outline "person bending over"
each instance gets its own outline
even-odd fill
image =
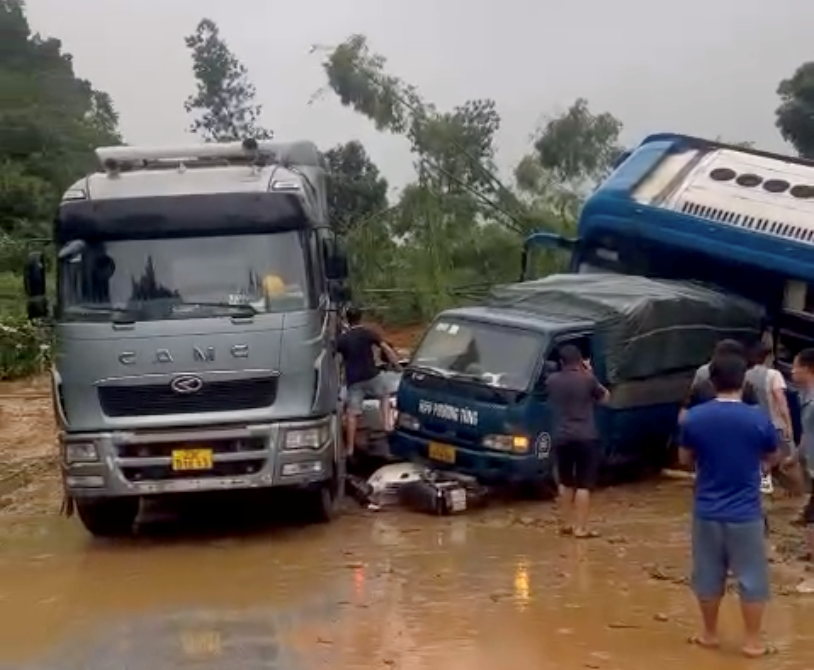
[[[597,533],[588,529],[590,494],[596,483],[601,457],[601,450],[594,414],[595,404],[608,400],[609,392],[595,377],[588,362],[584,360],[579,349],[573,345],[565,345],[560,348],[561,369],[548,377],[546,383],[549,400],[553,408],[554,428],[552,438],[560,486],[561,532],[579,538],[597,537]]]
[[[378,398],[380,405],[382,428],[388,432],[393,428],[390,424],[391,413],[388,401],[388,387],[377,366],[374,355],[374,348],[378,348],[394,367],[400,368],[397,354],[375,330],[361,324],[362,312],[358,308],[350,307],[345,314],[349,328],[339,336],[336,349],[342,357],[345,370],[345,382],[347,390],[346,403],[346,448],[348,455],[352,455],[354,449],[358,423],[358,418],[361,414],[365,397]]]
[[[718,617],[729,571],[733,572],[738,584],[745,634],[742,651],[747,657],[760,657],[774,650],[761,639],[761,622],[770,593],[768,560],[764,534],[764,520],[760,490],[761,472],[768,472],[777,463],[777,434],[769,416],[761,408],[746,405],[741,398],[747,366],[742,356],[730,353],[714,357],[709,369],[710,379],[716,393],[715,399],[688,410],[682,426],[679,456],[685,466],[695,465],[696,473],[692,534],[692,585],[702,614],[703,631],[689,641],[705,648],[715,648],[719,645]]]

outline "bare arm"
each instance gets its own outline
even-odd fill
[[[395,368],[400,368],[400,362],[397,354],[391,346],[382,340],[379,343],[379,347],[386,357]]]
[[[695,454],[692,422],[687,422],[681,429],[681,434],[679,438],[678,457],[679,464],[683,467],[689,469],[694,469],[696,460]]]
[[[694,452],[692,450],[685,447],[678,447],[678,458],[680,465],[687,468],[691,468],[694,466],[695,462]]]
[[[772,453],[767,455],[762,461],[762,465],[761,469],[764,474],[767,474],[773,471],[775,467],[779,464],[779,453],[780,452],[776,451]]]
[[[792,433],[792,423],[788,401],[785,390],[785,381],[780,373],[776,371],[774,376],[776,381],[772,386],[771,393],[773,404],[779,414],[783,424],[784,437],[790,440]]]
[[[610,393],[608,389],[604,386],[594,377],[594,386],[592,394],[595,401],[600,404],[606,404],[610,398]]]
[[[762,429],[762,433],[764,446],[761,467],[763,473],[768,474],[779,463],[781,452],[779,448],[777,432],[771,421],[767,415]]]

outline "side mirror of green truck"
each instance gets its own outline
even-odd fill
[[[44,318],[49,315],[49,308],[46,293],[46,271],[45,256],[43,252],[36,251],[29,254],[24,269],[24,286],[27,297],[27,308],[28,318],[32,320]]]

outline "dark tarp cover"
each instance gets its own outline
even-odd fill
[[[495,287],[486,302],[491,306],[509,308],[552,318],[591,322],[596,326],[599,348],[605,353],[607,380],[612,383],[656,376],[696,366],[706,361],[718,340],[729,337],[748,342],[760,337],[764,312],[757,304],[695,283],[647,279],[643,277],[608,274],[567,274],[550,276],[545,279]]]

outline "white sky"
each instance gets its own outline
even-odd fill
[[[367,35],[372,48],[388,57],[390,71],[416,85],[427,98],[446,108],[473,97],[494,97],[504,122],[498,138],[501,166],[507,170],[527,150],[530,135],[542,116],[562,111],[577,97],[587,97],[594,112],[611,111],[625,123],[625,141],[632,143],[653,131],[677,131],[735,141],[752,140],[765,149],[785,150],[774,124],[777,83],[807,59],[814,59],[810,30],[814,24],[814,1],[793,0],[683,0],[679,3],[649,0],[582,1],[528,0],[300,0],[139,0],[27,0],[28,14],[33,30],[62,39],[65,50],[73,54],[77,73],[114,97],[129,144],[153,144],[185,142],[188,123],[182,104],[193,88],[190,58],[183,41],[204,15],[216,21],[233,50],[248,68],[265,109],[264,123],[281,139],[311,139],[324,148],[342,140],[361,139],[392,184],[402,184],[411,177],[411,159],[404,141],[377,133],[369,121],[342,108],[332,94],[309,108],[308,98],[325,83],[319,56],[307,54],[312,43],[335,44],[356,31]]]

